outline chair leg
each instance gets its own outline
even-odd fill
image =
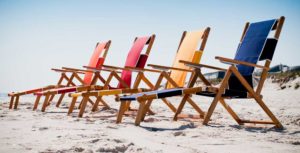
[[[218,91],[215,96],[215,97],[212,102],[204,118],[203,124],[206,125],[207,125],[210,120],[211,117],[213,112],[214,112],[216,106],[218,102],[222,97],[221,97],[225,90],[226,85],[227,87],[228,81],[232,73],[232,70],[231,70],[233,66],[231,66],[226,72],[224,77],[222,81]]]
[[[98,97],[97,97],[96,101],[93,106],[92,110],[93,112],[97,110],[98,110],[99,103],[101,102],[104,106],[104,108],[109,109],[110,109],[110,107],[102,98],[102,96]]]
[[[175,106],[170,103],[166,98],[162,98],[162,100],[175,114],[176,110]]]
[[[36,99],[34,104],[33,111],[37,109],[41,96],[42,95],[37,95]]]
[[[260,106],[266,113],[271,119],[274,123],[277,129],[278,128],[283,128],[282,124],[280,122],[271,111],[265,104],[261,98],[257,96],[254,96],[255,99]]]
[[[81,104],[80,110],[78,116],[79,117],[81,118],[83,115],[87,104],[88,100],[89,97],[84,96],[82,101]]]
[[[143,117],[143,113],[145,108],[145,101],[139,101],[140,104],[138,112],[136,117],[135,124],[137,126],[139,126],[142,118]]]
[[[126,102],[122,102],[121,100],[120,104],[121,102],[120,106],[117,116],[116,124],[117,123],[121,123],[122,122],[122,118],[126,110]]]
[[[130,111],[131,107],[130,109],[131,102],[130,101],[126,101],[125,104],[126,104],[125,107],[125,111]]]
[[[83,99],[82,99],[79,104],[78,109],[80,109],[81,108]]]
[[[61,94],[61,95],[59,99],[56,104],[56,107],[59,107],[65,95],[65,93]]]
[[[48,93],[45,97],[44,104],[43,102],[42,110],[40,111],[45,112],[46,108],[47,107],[49,103],[49,99],[50,95]]]
[[[216,106],[219,100],[219,97],[215,97],[210,106],[205,116],[203,123],[205,125],[207,125],[211,117],[213,112],[214,112]]]
[[[179,105],[175,114],[173,118],[174,121],[177,121],[179,113],[180,114],[181,113],[184,106],[187,101],[187,98],[190,96],[188,95],[184,95],[183,99],[181,100],[180,105]]]
[[[73,97],[68,111],[68,115],[70,115],[72,113],[75,106],[76,101],[77,99],[77,97]]]
[[[177,109],[173,118],[174,121],[177,121],[178,120],[178,116],[182,111],[186,102],[188,101],[193,107],[200,115],[200,117],[205,114],[195,103],[189,96],[191,95],[188,94],[186,95],[184,95]],[[193,72],[191,76],[187,87],[189,88],[193,87],[196,82],[198,78],[199,76],[201,80],[204,81],[205,84],[209,85],[209,83],[205,83],[205,77],[201,78],[202,75],[200,69],[195,69],[194,68],[195,72]]]
[[[100,102],[103,104],[106,109],[110,109],[110,106],[101,98],[100,97]]]
[[[9,109],[12,109],[14,101],[15,96],[11,96],[9,107]]]
[[[144,121],[146,115],[148,111],[149,109],[150,111],[150,105],[151,107],[152,100],[147,100],[149,101],[145,103],[145,107],[143,112],[142,113],[141,121]]]
[[[14,104],[14,109],[17,109],[19,101],[19,97],[21,96],[17,95],[16,97],[15,106]]]
[[[193,100],[189,97],[187,97],[187,101],[200,115],[200,119],[202,116],[202,119],[205,115],[205,113]]]
[[[148,100],[148,102],[146,102],[145,111],[143,112],[142,121],[143,121],[147,113],[150,115],[154,115],[155,114],[150,108],[151,105],[153,100]],[[166,102],[168,102],[167,100]]]
[[[94,105],[93,99],[92,101],[89,97],[88,99],[88,102],[92,105]]]
[[[100,97],[97,97],[96,101],[95,102],[92,107],[92,112],[94,112],[98,110],[98,106],[100,101]]]
[[[242,121],[238,116],[233,110],[225,101],[223,98],[220,98],[220,102],[223,106],[229,113],[233,118],[239,125],[243,125]]]
[[[276,124],[274,125],[278,128],[283,128],[282,124],[279,121],[275,116],[265,104],[262,99],[259,95],[259,94],[254,91],[252,87],[248,84],[244,77],[238,72],[237,68],[233,67],[235,68],[232,68],[232,71],[235,75],[240,81],[242,84],[248,91],[251,95],[265,112],[270,118],[271,118],[272,122],[262,121],[251,121],[251,123],[266,124]],[[241,121],[247,123],[249,121]]]
[[[54,94],[52,95],[51,96],[49,100],[50,102],[53,101],[53,100],[55,96]]]

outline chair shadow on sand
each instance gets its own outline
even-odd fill
[[[274,127],[260,127],[248,126],[234,125],[230,125],[227,127],[239,130],[244,130],[248,132],[256,133],[260,133],[275,132],[286,134],[287,132],[286,128],[279,129]],[[151,132],[164,131],[181,131],[183,130],[196,128],[199,126],[195,125],[193,121],[189,121],[189,123],[175,128],[165,128],[145,126],[139,126],[144,129]],[[213,128],[217,128],[217,129],[221,128],[225,128],[225,126],[223,125],[215,124],[211,124],[206,126]],[[300,133],[300,131],[295,131],[291,133],[288,134],[291,135],[292,135]],[[201,127],[199,127],[199,130],[201,130]]]
[[[154,127],[144,126],[140,126],[140,127],[145,129],[146,130],[151,132],[166,131],[180,131],[188,129],[198,128],[197,127],[193,122],[189,122],[188,124],[182,125],[176,128],[160,128]]]
[[[261,127],[247,126],[233,125],[229,125],[229,127],[240,130],[244,130],[250,132],[256,133],[260,133],[275,132],[284,133],[288,132],[285,130],[287,129],[283,127],[283,128],[267,127]]]

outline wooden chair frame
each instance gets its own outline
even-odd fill
[[[101,76],[100,71],[94,73],[94,75],[90,85],[85,85],[84,81],[80,76],[80,74],[85,74],[85,72],[92,72],[93,74],[93,71],[80,69],[76,68],[63,67],[60,69],[53,68],[51,69],[57,72],[67,73],[71,73],[71,76],[70,76],[66,85],[66,87],[72,87],[76,86],[77,87],[77,91],[88,90],[98,89],[101,87],[97,86],[96,87],[97,80],[99,80],[104,83],[105,79]],[[45,96],[41,111],[44,112],[45,112],[47,105],[48,107],[55,96],[55,95],[60,94],[56,91],[49,90],[45,91],[41,94],[36,95],[36,99],[34,105],[33,110],[36,110],[39,104],[40,100],[42,96]],[[102,56],[104,58],[106,58],[107,54],[111,44],[111,41],[109,40],[106,45],[105,48],[104,52]],[[56,104],[56,107],[59,107],[65,95],[65,93],[62,93]],[[78,85],[74,83],[75,80],[73,79],[75,79],[80,82],[81,85]],[[92,103],[94,102],[92,100],[88,100]],[[55,88],[53,89],[57,89],[59,88]]]
[[[242,125],[246,123],[263,124],[273,124],[277,128],[281,128],[283,127],[280,122],[266,105],[262,99],[261,90],[262,92],[263,85],[267,77],[268,72],[271,60],[267,59],[264,65],[259,65],[242,61],[235,60],[216,56],[218,57],[215,58],[223,63],[230,64],[230,66],[227,70],[219,88],[213,88],[209,83],[203,82],[210,87],[206,87],[206,89],[210,89],[210,91],[214,91],[216,94],[205,116],[203,123],[206,126],[210,120],[213,113],[218,102],[220,102],[222,105],[239,125]],[[249,120],[241,119],[234,111],[225,101],[225,99],[230,97],[223,97],[222,95],[227,87],[229,78],[232,74],[235,75],[240,82],[247,90],[248,94],[248,98],[254,99],[263,110],[267,114],[271,121]],[[262,70],[261,78],[255,91],[237,69],[236,65],[243,65],[252,67],[261,68]],[[177,120],[178,116],[181,112],[186,102],[186,98],[193,93],[199,92],[199,87],[198,89],[194,88],[193,91],[186,92],[174,116],[174,120]],[[200,68],[205,66],[198,65],[194,64],[195,65],[190,65],[189,63],[185,62],[189,66],[193,67],[195,72],[197,72],[197,75],[192,76],[189,86],[191,87],[194,86],[196,78],[201,75]],[[278,19],[275,31],[274,38],[278,40],[280,35],[285,18],[283,16]],[[249,26],[249,23],[246,23],[245,29],[242,36],[241,41],[242,41],[245,34]]]
[[[179,85],[170,77],[171,71],[169,70],[177,70],[187,72],[193,72],[193,70],[189,69],[185,69],[173,67],[164,66],[160,65],[149,64],[147,65],[151,67],[154,69],[160,70],[159,71],[155,73],[160,73],[160,74],[156,82],[155,86],[152,87],[151,90],[157,90],[160,86],[164,78],[165,80],[166,78],[167,83],[169,83],[175,87],[179,87]],[[137,101],[141,104],[140,105],[138,113],[136,120],[136,125],[139,125],[140,120],[144,120],[144,118],[147,112],[152,112],[150,108],[150,107],[152,103],[153,99],[148,99],[150,100],[145,100]],[[125,112],[128,108],[130,104],[130,101],[126,102],[122,101],[120,105],[116,123],[120,123]],[[202,41],[198,51],[203,51],[205,47],[208,37],[210,31],[210,27],[206,28],[202,37]],[[204,118],[204,113],[202,109],[196,105],[196,103],[189,97],[188,96],[187,100],[196,111],[200,114],[202,115],[198,116]],[[160,99],[166,104],[169,109],[175,113],[176,111],[176,107],[170,102],[165,98]],[[184,31],[178,47],[178,51],[185,37],[187,32],[185,31]],[[144,112],[141,114],[139,113]],[[184,115],[181,116],[184,117]],[[146,71],[148,70],[143,70]],[[144,110],[146,111],[141,111]]]
[[[77,75],[80,74],[84,74],[84,71],[78,69],[62,67],[62,69],[52,68],[53,71],[60,73],[60,77],[56,85],[50,85],[45,87],[27,91],[13,93],[9,93],[8,96],[11,96],[9,107],[9,109],[13,109],[11,108],[17,109],[18,107],[20,96],[29,94],[33,94],[37,92],[41,92],[53,89],[61,88],[64,87],[75,86],[77,85],[73,82],[75,78],[79,81],[83,83],[82,79]],[[105,52],[104,53],[104,57],[106,57],[109,47],[111,43],[111,41],[110,39],[107,43],[108,47],[107,45]],[[61,96],[58,101],[57,106],[58,107],[61,102],[63,98],[63,96]],[[50,101],[52,101],[54,97],[53,95],[51,98],[50,96]],[[64,79],[68,83],[63,84]],[[70,77],[66,74],[71,73]]]

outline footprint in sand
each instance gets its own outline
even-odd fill
[[[186,134],[184,132],[180,131],[176,132],[172,134],[176,137],[177,136],[186,136]]]
[[[113,139],[114,142],[119,143],[123,143],[124,141],[125,140]]]
[[[112,126],[108,126],[105,128],[114,129],[118,129],[118,127]]]
[[[47,127],[40,127],[39,130],[42,131],[50,129]]]
[[[290,144],[296,145],[300,145],[300,142],[298,141],[294,142],[293,142]]]
[[[110,146],[105,148],[103,147],[100,148],[95,151],[98,152],[108,152],[117,153],[122,152],[122,153],[126,152],[126,151],[130,146],[134,146],[134,144],[132,143],[128,143],[130,144],[124,145],[124,144],[120,146],[117,146],[113,145],[115,146],[111,147]]]
[[[91,150],[85,150],[85,149],[81,147],[76,147],[74,146],[69,149],[63,149],[59,150],[47,149],[44,151],[42,151],[42,153],[46,153],[50,152],[53,153],[51,152],[56,153],[62,153],[77,152],[92,153],[94,152]]]
[[[144,122],[148,122],[149,123],[161,121],[161,120],[154,118],[151,117],[146,119],[145,118]]]
[[[95,143],[101,140],[99,139],[94,139],[88,142],[91,143]]]

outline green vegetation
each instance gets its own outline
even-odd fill
[[[269,74],[268,77],[272,79],[272,82],[281,83],[286,83],[295,79],[300,76],[300,72],[299,71],[297,72],[291,72],[275,73]]]

